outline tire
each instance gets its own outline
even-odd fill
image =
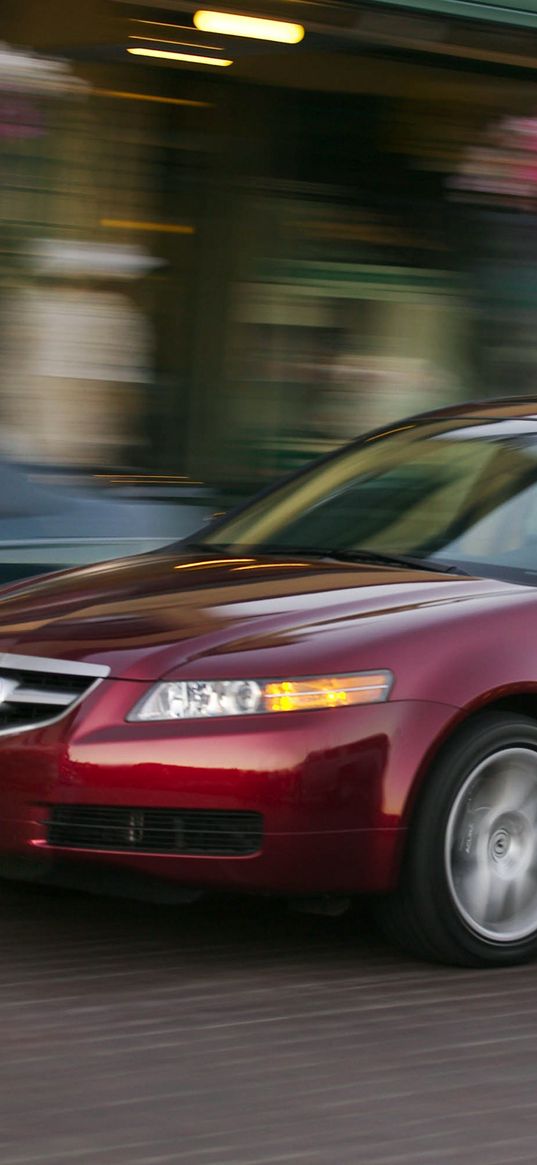
[[[428,775],[411,824],[398,890],[377,902],[376,915],[385,935],[420,957],[453,965],[493,968],[521,963],[537,956],[537,723],[522,714],[483,712],[464,727],[444,749]]]

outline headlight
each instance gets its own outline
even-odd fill
[[[324,709],[382,702],[388,698],[393,679],[390,671],[383,671],[327,678],[304,678],[288,680],[172,681],[158,683],[135,707],[127,718],[132,721],[163,721],[319,709]]]

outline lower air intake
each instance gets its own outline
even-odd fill
[[[251,811],[156,809],[70,805],[52,806],[47,822],[47,844],[57,847],[92,850],[214,856],[243,856],[253,854],[261,848],[263,829],[263,819],[261,814]]]

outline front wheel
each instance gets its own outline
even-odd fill
[[[492,967],[519,963],[537,955],[537,724],[523,715],[489,712],[470,722],[446,748],[430,776],[411,827],[400,885],[396,893],[379,903],[380,922],[389,936],[421,956],[453,964]]]

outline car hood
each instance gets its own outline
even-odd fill
[[[151,681],[166,675],[203,673],[203,661],[211,657],[211,674],[278,675],[278,668],[296,666],[299,655],[302,673],[341,659],[350,642],[370,645],[392,632],[434,625],[455,618],[464,609],[495,605],[526,589],[502,582],[375,565],[347,565],[304,558],[198,556],[186,557],[184,551],[141,556],[46,577],[0,590],[0,650],[108,665],[114,677]],[[352,656],[356,666],[367,666],[367,656]]]

